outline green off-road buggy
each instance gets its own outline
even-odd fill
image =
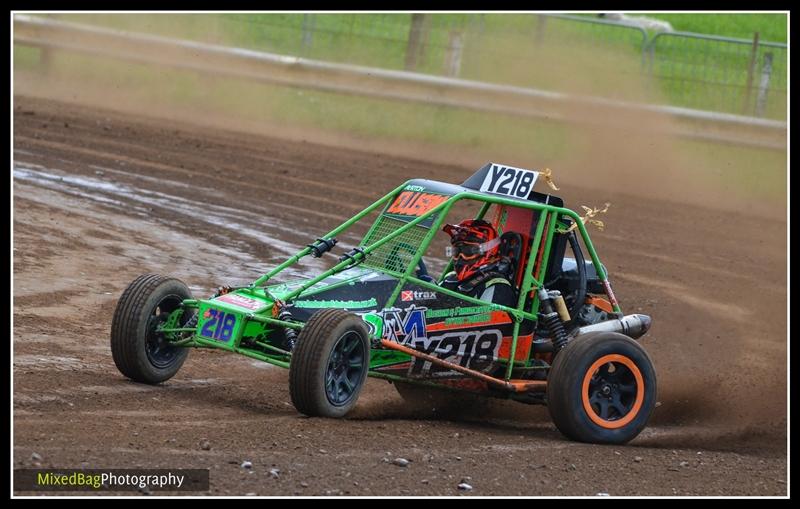
[[[122,293],[112,321],[111,344],[114,361],[122,374],[137,382],[156,384],[175,376],[193,346],[226,350],[289,369],[290,398],[298,411],[309,416],[342,417],[354,407],[367,376],[389,380],[406,400],[431,396],[458,399],[458,392],[547,405],[557,428],[570,439],[598,443],[626,443],[643,430],[656,403],[656,375],[649,356],[636,340],[649,330],[650,317],[639,314],[623,315],[582,220],[556,196],[533,191],[540,172],[489,163],[460,185],[420,179],[409,180],[246,287],[223,287],[208,299],[194,299],[183,281],[154,274],[140,276]],[[423,256],[455,207],[473,206],[470,216],[491,222],[501,236],[501,248],[516,294],[514,307],[486,302],[440,285],[451,266],[436,275],[429,274]],[[339,236],[359,222],[377,216],[359,245],[342,253],[333,267],[309,279],[272,283],[281,272],[308,256],[320,257],[333,249]]]

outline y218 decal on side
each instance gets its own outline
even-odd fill
[[[497,356],[502,339],[502,333],[498,330],[489,330],[487,331],[466,331],[449,333],[434,337],[417,339],[411,346],[418,350],[446,361],[477,371],[486,371]],[[441,376],[456,373],[446,368],[415,357],[408,372],[408,376]]]
[[[207,320],[202,327],[200,335],[206,337],[224,342],[230,341],[234,327],[236,323],[236,315],[232,313],[226,313],[220,310],[208,309],[204,315]]]
[[[492,164],[481,186],[480,190],[486,192],[519,198],[526,199],[532,190],[539,173],[534,171],[502,165]]]

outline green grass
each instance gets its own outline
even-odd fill
[[[787,43],[787,14],[697,14],[693,13],[681,14],[653,13],[646,16],[667,21],[678,31],[693,32],[705,34],[747,39],[752,40],[755,32],[759,33],[760,41]]]
[[[41,59],[41,50],[37,48],[15,45],[13,54],[14,58],[14,71],[20,71],[33,70],[39,67]]]

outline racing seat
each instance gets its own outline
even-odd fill
[[[514,289],[514,293],[518,297],[529,253],[538,215],[538,211],[505,205],[494,207],[495,213],[491,222],[501,236],[500,254],[511,258],[511,265],[508,275]],[[524,319],[521,324],[515,359],[522,361],[527,360],[532,344],[534,323],[530,320]],[[510,357],[511,338],[506,336],[503,340],[498,356],[506,359]]]
[[[509,278],[512,282],[517,292],[520,288],[533,234],[535,230],[537,211],[505,205],[496,207],[492,224],[501,236],[501,255],[508,256],[513,260]]]

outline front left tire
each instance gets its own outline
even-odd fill
[[[124,291],[118,302],[113,316],[110,340],[113,359],[119,371],[127,377],[137,382],[155,384],[168,380],[176,374],[188,356],[188,348],[177,347],[169,343],[163,334],[156,330],[183,301],[192,298],[191,292],[183,282],[177,279],[154,274],[145,274],[135,279]],[[193,312],[187,311],[179,321],[182,325],[188,322]]]

